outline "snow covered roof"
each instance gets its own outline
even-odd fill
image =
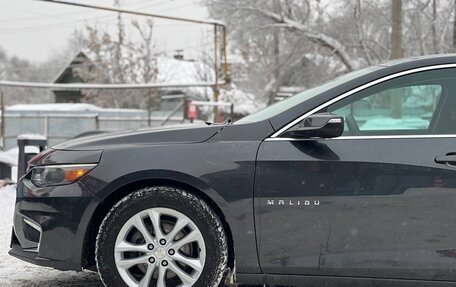
[[[239,89],[234,84],[230,84],[232,85],[227,89],[221,89],[221,100],[227,102],[233,103],[234,107],[234,113],[242,115],[248,115],[253,113],[265,107],[266,106],[255,101],[255,96],[252,94],[243,91]]]
[[[72,73],[74,67],[76,67],[80,65],[85,65],[94,66],[93,62],[91,61],[84,51],[78,51],[74,56],[68,63],[67,65],[62,68],[62,69],[55,77],[52,81],[52,83],[61,83],[65,76]]]
[[[157,74],[156,83],[169,84],[173,83],[182,84],[188,84],[198,82],[213,82],[215,78],[214,68],[202,62],[176,59],[171,57],[161,56],[157,58]],[[203,99],[204,95],[212,96],[212,89],[207,87],[194,87],[186,89],[187,93],[198,99]]]
[[[50,104],[18,104],[6,107],[6,111],[60,111],[64,112],[73,111],[86,111],[95,112],[100,111],[103,109],[92,104],[80,103],[69,103],[71,104],[63,103],[54,103]]]
[[[170,57],[161,56],[157,58],[157,83],[170,83],[187,84],[204,81],[209,82],[215,78],[213,68],[201,62],[195,61],[181,60]]]
[[[214,74],[214,70],[212,66],[200,61],[177,59],[170,56],[162,55],[156,57],[154,60],[157,66],[157,74],[156,83],[167,83],[186,84],[205,81],[210,82],[215,78]],[[92,62],[91,57],[95,56],[90,51],[81,51],[73,60],[79,57],[87,58],[88,61]],[[142,71],[138,70],[134,72],[142,75]],[[124,57],[129,57],[131,56],[125,53]]]
[[[39,134],[35,134],[25,133],[27,134],[22,134],[17,137],[17,139],[22,140],[26,139],[31,140],[46,140],[48,139],[44,136]]]

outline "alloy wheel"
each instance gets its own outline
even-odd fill
[[[114,248],[114,257],[117,270],[125,283],[129,286],[138,286],[143,287],[152,286],[163,287],[175,286],[180,287],[193,286],[200,276],[205,265],[206,255],[206,250],[203,236],[194,222],[188,217],[179,211],[168,208],[157,207],[144,210],[131,217],[122,227],[118,234]]]

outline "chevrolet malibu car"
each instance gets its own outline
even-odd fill
[[[192,125],[173,128],[151,129],[86,137],[57,145],[32,159],[27,172],[18,184],[10,254],[25,261],[64,270],[97,270],[105,286],[219,286],[239,284],[263,284],[305,286],[327,284],[398,284],[414,286],[434,283],[439,286],[456,282],[456,55],[444,55],[394,61],[351,73],[287,99],[233,123]]]

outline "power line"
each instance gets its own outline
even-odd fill
[[[94,21],[106,23],[116,20],[116,16],[108,15],[104,15],[106,16],[97,17],[86,19],[72,19],[72,21],[40,25],[23,26],[19,27],[6,28],[0,29],[0,32],[6,32],[4,31],[13,32],[32,32],[36,29],[47,29],[55,27],[59,29],[74,25],[78,23],[85,22]],[[182,27],[187,26],[193,24],[187,23],[185,24],[169,24],[153,25],[156,27]],[[183,6],[174,7],[159,11],[157,12],[176,10],[188,7],[195,5],[193,4],[181,5]],[[53,17],[52,15],[38,14],[44,17]],[[170,2],[167,0],[157,4],[157,6],[166,2]],[[66,15],[70,15],[68,12]]]
[[[58,29],[63,28],[67,28],[76,25],[80,23],[86,23],[91,22],[106,23],[118,20],[115,18],[108,19],[104,19],[101,17],[96,17],[98,18],[93,18],[77,20],[62,22],[49,24],[39,25],[30,25],[18,27],[4,28],[0,28],[0,32],[31,32],[36,31],[42,29],[50,29],[54,28]],[[154,24],[154,27],[193,27],[197,24],[186,23],[184,24]]]
[[[51,15],[47,14],[38,13],[34,11],[33,12],[28,10],[22,9],[15,7],[0,6],[2,8],[14,10],[33,15],[37,15],[38,16],[30,17],[16,18],[0,19],[0,23],[14,22],[32,20],[45,18],[50,18],[57,17],[61,18],[64,16],[77,16],[81,14],[80,12],[75,12],[56,14]],[[148,0],[143,0],[133,3],[136,4],[149,2],[147,5],[143,6],[133,7],[135,6],[127,6],[136,9],[156,7],[166,4],[170,2],[170,0],[166,0],[156,3],[151,4],[150,1]],[[98,11],[91,11],[87,13],[101,13]],[[109,17],[113,17],[114,18],[118,16],[114,15],[106,15]],[[70,17],[65,19],[71,19]],[[107,16],[102,16],[105,17]]]
[[[72,19],[65,16],[74,16],[82,14],[78,12],[78,13],[73,12],[69,13],[53,14],[55,15],[44,14],[39,12],[33,11],[28,10],[15,7],[1,6],[3,8],[17,11],[25,13],[32,15],[36,15],[36,17],[30,17],[33,18],[52,18],[54,17],[59,18]],[[95,13],[94,11],[90,11],[89,13]]]
[[[51,24],[38,25],[30,26],[26,26],[10,28],[4,28],[0,29],[0,32],[13,32],[17,33],[24,32],[33,32],[42,29],[56,29],[67,28],[75,25],[79,23],[88,22],[85,20],[74,20],[76,21],[63,22]]]
[[[71,6],[81,7],[100,10],[126,14],[140,16],[144,16],[162,19],[167,20],[178,21],[190,23],[194,23],[204,25],[218,26],[225,27],[226,25],[224,22],[211,19],[203,19],[191,18],[153,13],[144,11],[140,11],[129,9],[125,9],[117,7],[104,6],[98,5],[79,3],[73,2],[66,0],[39,0],[37,1],[47,2],[66,5]]]
[[[106,23],[118,20],[114,18],[112,19],[107,19],[100,21],[96,18],[93,19],[87,19],[74,21],[70,22],[66,22],[51,24],[40,25],[28,26],[9,28],[0,28],[0,32],[22,33],[34,32],[36,31],[52,29],[63,29],[70,28],[80,23],[93,22]],[[168,27],[182,27],[182,28],[186,27],[190,28],[195,26],[187,23],[188,24],[154,24],[153,28]]]
[[[181,21],[189,23],[194,23],[214,26],[215,27],[220,26],[224,27],[223,33],[226,33],[225,25],[223,22],[212,20],[198,19],[194,19],[182,17],[166,15],[154,13],[150,13],[139,11],[132,10],[128,9],[123,9],[116,7],[101,6],[79,3],[70,2],[66,0],[54,0],[51,2],[56,3],[70,5],[80,7],[90,8],[95,9],[114,12],[121,13],[136,15],[142,16],[155,17],[162,19],[177,21]],[[72,25],[76,22],[81,22],[79,21],[68,22],[60,24],[59,26],[70,24]],[[217,51],[217,38],[215,38],[215,47],[214,51]],[[179,7],[175,7],[172,9],[179,9],[183,8],[183,6]],[[217,80],[216,81],[215,85],[217,88],[219,84]],[[224,53],[226,54],[226,50],[226,46],[224,46]],[[217,60],[217,52],[215,52],[215,57]],[[225,71],[226,69],[226,62],[225,63]],[[226,60],[226,55],[225,55],[224,59]],[[42,1],[48,1],[46,0],[39,0]],[[33,29],[37,29],[34,26]]]

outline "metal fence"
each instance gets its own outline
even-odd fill
[[[184,122],[184,117],[182,113],[169,117],[165,123],[163,116],[151,116],[149,120],[147,115],[143,116],[142,115],[133,117],[129,116],[102,116],[98,114],[75,114],[38,114],[34,115],[20,114],[5,114],[4,119],[5,122],[4,151],[17,146],[17,136],[25,134],[38,134],[46,136],[50,146],[73,138],[81,133],[98,130],[108,131],[134,129],[152,126],[156,126],[178,124]],[[143,113],[147,114],[147,110]]]

